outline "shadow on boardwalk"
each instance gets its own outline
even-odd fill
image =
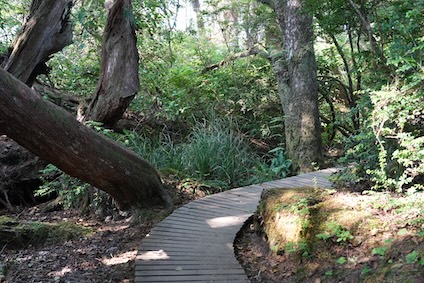
[[[238,188],[196,200],[176,210],[155,227],[142,242],[138,252],[136,263],[135,282],[232,282],[236,283],[249,281],[243,269],[235,257],[233,247],[233,242],[237,233],[248,218],[255,212],[263,190],[269,188],[292,188],[306,186],[317,186],[323,188],[328,188],[332,185],[326,178],[338,169],[332,168],[270,182]]]

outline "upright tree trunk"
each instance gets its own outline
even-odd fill
[[[205,27],[204,22],[201,11],[201,5],[199,0],[191,0],[192,8],[196,15],[196,21],[198,32],[201,33],[203,32]]]
[[[50,55],[61,50],[66,46],[72,43],[72,26],[69,20],[70,12],[72,5],[72,0],[33,0],[30,11],[22,30],[15,40],[13,50],[4,67],[4,69],[26,84],[32,85],[37,75],[47,72],[45,63],[49,58]]]
[[[0,68],[0,122],[0,130],[30,151],[55,165],[66,173],[87,182],[108,193],[114,198],[120,209],[160,206],[172,206],[172,200],[164,188],[157,172],[150,164],[131,151],[113,141],[106,138],[78,122],[72,115],[61,108],[45,100],[27,86]]]
[[[131,0],[107,0],[108,15],[104,35],[102,50],[101,73],[97,89],[87,111],[86,116],[83,120],[92,120],[101,122],[108,126],[113,126],[120,119],[139,89],[138,62],[138,53],[134,28]]]
[[[284,113],[286,148],[288,157],[292,160],[295,171],[307,172],[313,170],[315,165],[322,164],[322,142],[318,106],[318,87],[316,71],[316,66],[313,43],[312,16],[304,12],[304,0],[286,0],[282,1],[274,0],[260,1],[270,5],[274,8],[283,34],[282,55],[272,59],[273,67],[278,83],[278,87]]]

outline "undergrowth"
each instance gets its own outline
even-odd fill
[[[96,122],[88,122],[90,127],[130,148],[137,154],[151,163],[161,174],[165,181],[169,178],[178,180],[182,186],[200,188],[207,194],[232,188],[286,177],[290,171],[291,161],[287,159],[283,147],[277,147],[269,151],[266,156],[260,156],[254,152],[248,142],[239,133],[237,125],[228,119],[213,118],[209,121],[197,122],[188,136],[177,144],[170,136],[162,133],[148,136],[135,131],[126,131],[122,134],[106,129]],[[86,212],[96,212],[96,214],[104,214],[105,208],[115,210],[112,199],[102,192],[80,181],[65,174],[53,165],[48,165],[42,172],[42,184],[36,193],[38,196],[59,195],[65,208],[76,208]]]

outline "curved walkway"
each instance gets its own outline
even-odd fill
[[[326,189],[332,185],[326,178],[338,169],[332,168],[265,183],[238,188],[205,197],[191,202],[179,208],[152,229],[142,242],[138,252],[135,271],[135,282],[191,282],[230,282],[234,283],[243,282],[249,282],[244,270],[235,257],[233,247],[233,242],[237,233],[245,222],[256,210],[263,190],[269,188],[289,188],[305,186],[317,186]]]

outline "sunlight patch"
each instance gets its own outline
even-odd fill
[[[136,257],[137,253],[136,249],[135,251],[131,251],[120,254],[111,258],[106,258],[102,259],[102,263],[109,266],[112,265],[124,264],[132,260]]]
[[[212,228],[216,228],[232,226],[238,225],[244,223],[249,216],[249,214],[244,214],[246,215],[234,216],[219,217],[207,220],[208,225]]]
[[[152,251],[144,252],[137,256],[137,259],[140,260],[148,261],[153,260],[160,260],[167,259],[171,258],[166,254],[166,252],[162,250],[158,250],[156,251]]]
[[[56,277],[62,277],[68,273],[71,273],[72,271],[72,269],[70,267],[66,266],[59,271],[56,271],[48,273],[49,276]]]

